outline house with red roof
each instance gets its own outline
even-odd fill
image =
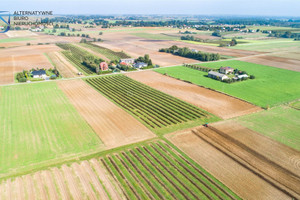
[[[108,69],[108,64],[105,62],[101,62],[99,65],[101,71],[109,70]]]

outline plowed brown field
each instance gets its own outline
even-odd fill
[[[122,109],[117,106],[94,89],[82,80],[71,80],[69,81],[62,81],[58,82],[59,87],[63,90],[70,100],[71,102],[79,112],[96,132],[107,147],[111,148],[132,143],[142,141],[154,137],[155,135],[137,120],[129,114]]]
[[[286,58],[273,56],[264,55],[262,56],[249,57],[244,58],[240,58],[240,60],[254,63],[259,64],[271,66],[284,69],[296,71],[300,72],[300,60],[290,58]]]
[[[240,164],[223,152],[210,143],[211,141],[206,137],[202,138],[191,132],[193,130],[189,130],[173,134],[168,135],[167,138],[189,156],[201,165],[205,169],[231,189],[242,198],[251,200],[262,199],[268,199],[272,200],[277,199],[283,200],[284,199],[291,199],[291,197],[265,180],[261,178],[244,166]]]
[[[143,83],[161,91],[168,94],[188,102],[194,105],[218,116],[224,119],[230,118],[247,114],[261,110],[260,108],[248,103],[221,93],[217,92],[204,88],[188,83],[169,77],[163,75],[152,71],[142,71],[140,72],[126,73],[127,76]]]

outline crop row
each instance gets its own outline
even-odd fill
[[[91,55],[89,52],[83,50],[78,47],[75,46],[71,44],[63,43],[59,43],[56,45],[63,49],[65,50],[67,50],[62,52],[68,60],[72,62],[75,66],[81,70],[86,74],[91,74],[95,73],[93,71],[82,64],[82,59],[83,57]]]
[[[91,43],[81,43],[81,45],[90,49],[93,51],[97,52],[103,55],[109,59],[112,60],[117,60],[125,58],[129,58],[129,57],[126,53],[122,52],[116,52],[111,50],[104,47],[99,46]]]
[[[216,180],[209,174],[201,168],[195,164],[193,164],[178,152],[167,144],[161,141],[157,141],[143,146],[141,146],[115,154],[111,154],[101,159],[103,165],[117,182],[119,182],[126,196],[131,199],[240,199],[236,195],[225,186]]]
[[[205,119],[209,118],[209,115],[200,109],[189,104],[152,88],[122,75],[118,75],[114,76],[111,76],[96,78],[87,79],[87,82],[116,103],[139,118],[148,125],[153,128],[159,128],[199,119]]]

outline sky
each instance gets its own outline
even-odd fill
[[[0,10],[4,10],[12,12],[20,10],[27,10],[31,11],[38,10],[51,10],[55,14],[97,14],[101,15],[114,14],[185,14],[208,15],[231,15],[274,16],[300,16],[300,0],[25,0],[6,0],[1,2]]]

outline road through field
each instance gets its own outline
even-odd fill
[[[175,79],[158,73],[153,71],[143,71],[135,73],[126,73],[127,76],[143,83],[161,91],[181,99],[199,107],[224,119],[230,118],[247,114],[261,110],[260,108],[240,100],[221,93],[217,92]]]
[[[121,146],[123,145],[141,141],[155,137],[155,135],[137,120],[125,111],[117,106],[94,89],[82,80],[73,80],[69,81],[64,81],[58,82],[59,87],[63,90],[78,111],[95,131],[104,143],[106,147],[111,148]]]

